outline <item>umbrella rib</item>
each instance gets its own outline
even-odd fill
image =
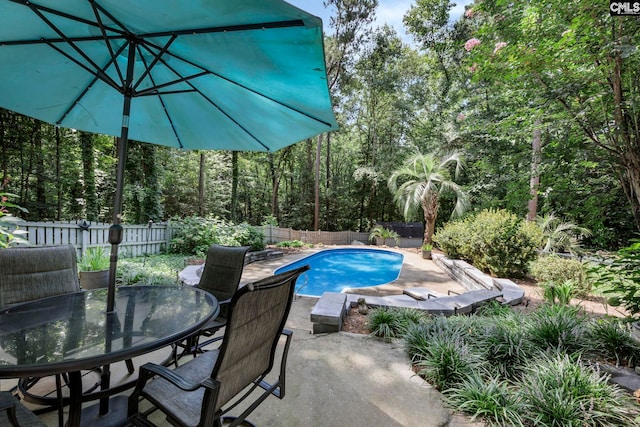
[[[166,52],[171,56],[192,66],[201,69],[204,73],[213,75],[230,83],[248,91],[297,113],[317,122],[325,125],[331,128],[332,124],[292,106],[284,103],[267,95],[231,79],[222,75],[207,69],[197,64],[190,60],[170,52]],[[181,74],[171,67],[164,61],[160,59],[161,62],[178,76]],[[145,40],[147,44],[157,49],[160,49],[160,47]],[[185,81],[185,77],[177,81],[174,83]],[[148,91],[154,90],[151,87]],[[196,77],[201,76],[198,73]],[[170,83],[168,83],[163,86],[167,86]]]
[[[34,4],[27,0],[9,0],[9,1],[25,6],[29,8],[33,11],[37,10],[45,12],[65,18],[77,22],[86,24],[90,26],[96,26],[96,23],[92,21],[73,15],[41,5]],[[119,30],[109,27],[109,31],[119,34],[118,38],[121,38],[127,32],[124,30]],[[118,21],[114,19],[114,22],[118,23],[118,25],[121,25]],[[122,25],[120,28],[124,28]]]
[[[161,57],[165,54],[171,45],[176,39],[178,35],[173,35],[167,42],[160,51],[156,54],[151,51],[146,45],[138,45],[137,47],[140,53],[140,56],[145,64],[145,70],[139,78],[136,84],[132,86],[133,92],[141,84],[146,76],[150,74],[154,66],[159,62]],[[143,48],[148,51],[151,52],[154,57],[153,61],[147,65],[140,49]],[[155,83],[150,75],[151,79],[155,88]]]
[[[234,123],[248,135],[268,151],[272,150],[266,145],[257,137],[225,111],[221,107],[195,87],[190,81],[191,77],[189,78],[185,77],[181,77],[180,82],[184,82],[191,87],[191,88],[225,116]],[[162,63],[177,76],[182,76],[175,69],[161,59]],[[185,60],[186,62],[199,68],[203,70],[202,76],[203,75],[208,73],[215,74],[208,71],[201,67],[191,63]],[[164,84],[163,87],[168,85]]]
[[[77,104],[86,94],[99,78],[97,74],[91,72],[91,70],[87,70],[94,75],[94,77],[90,84],[86,85],[84,89],[80,95],[76,98],[62,115],[60,119],[56,121],[56,124],[60,125],[71,111]],[[103,70],[109,67],[114,60],[114,58],[118,55],[125,49],[126,45],[123,45],[116,53],[106,65]],[[115,87],[116,90],[121,91],[120,87]],[[83,65],[84,64],[78,63],[82,68]],[[61,54],[66,55],[62,51]],[[75,61],[72,57],[70,59]],[[51,46],[55,49],[57,48]]]
[[[92,0],[90,2],[95,17],[103,38],[105,44],[111,56],[114,67],[116,71],[121,82],[124,82],[124,75],[121,70],[117,60],[113,60],[117,57],[116,56],[113,50],[113,48],[107,37],[104,23],[101,17],[98,9],[99,9],[106,13],[103,9]],[[115,20],[111,16],[107,14],[113,21],[123,28],[121,23]]]
[[[155,37],[160,37],[172,35],[187,35],[226,32],[245,31],[271,29],[295,27],[305,26],[303,20],[298,19],[296,20],[277,21],[249,24],[244,24],[215,27],[209,27],[178,30],[170,30],[166,31],[140,34],[140,38]]]
[[[59,35],[62,39],[66,41],[69,46],[84,59],[87,63],[93,67],[93,69],[91,69],[56,46],[49,42],[45,41],[45,43],[86,70],[99,77],[99,78],[115,88],[118,88],[117,84],[107,75],[98,66],[86,53],[79,49],[75,43],[68,39],[64,33],[59,28],[43,15],[39,9],[30,3],[26,5],[46,24]]]
[[[180,149],[184,148],[183,144],[172,119],[169,113],[163,98],[159,93],[158,99],[162,106],[164,112],[170,124],[179,146]],[[149,78],[154,86],[155,88],[156,84],[152,74],[149,74]],[[146,63],[145,57],[141,55],[142,60],[145,64],[145,68],[150,68]],[[159,55],[154,58],[154,64],[159,59],[161,55]]]

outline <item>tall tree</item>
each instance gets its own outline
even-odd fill
[[[640,21],[623,17],[609,17],[609,3],[604,0],[591,1],[527,0],[522,2],[482,1],[473,6],[478,24],[473,38],[468,40],[469,62],[476,70],[477,78],[499,82],[504,85],[515,84],[527,87],[539,97],[562,109],[566,117],[571,119],[584,138],[590,142],[598,154],[607,153],[608,160],[617,170],[621,186],[624,190],[636,222],[636,228],[640,230],[640,125],[640,104],[638,96],[640,92],[640,53],[637,48],[637,41],[640,34]]]
[[[324,4],[326,8],[335,8],[334,13],[330,19],[330,26],[333,30],[332,35],[327,42],[326,57],[326,65],[329,90],[333,93],[338,92],[341,81],[347,79],[359,50],[366,39],[370,24],[375,20],[375,10],[378,4],[378,0],[326,0]],[[318,231],[320,218],[320,177],[322,146],[323,138],[321,134],[317,138],[316,155],[314,165],[315,170],[314,193],[314,216],[313,229]],[[325,192],[328,191],[330,183],[330,139],[327,137],[326,176]]]

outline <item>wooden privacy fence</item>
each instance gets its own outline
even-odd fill
[[[331,245],[348,245],[355,241],[367,244],[369,239],[369,233],[349,231],[336,232],[299,230],[295,230],[288,228],[282,228],[269,225],[261,226],[265,236],[265,240],[270,243],[276,243],[284,241],[297,240],[301,241],[305,243]]]
[[[71,244],[77,248],[79,258],[88,248],[101,246],[110,249],[108,238],[110,224],[104,223],[71,222],[21,222],[17,225],[28,232],[25,237],[33,246]],[[123,240],[120,246],[120,253],[125,257],[132,257],[159,253],[166,248],[171,237],[171,232],[166,223],[152,223],[140,225],[124,225]]]
[[[72,244],[77,248],[79,258],[88,248],[99,246],[109,248],[108,236],[110,223],[86,223],[79,221],[68,222],[21,222],[17,225],[22,229],[27,231],[26,239],[33,245],[49,245]],[[160,253],[166,250],[173,234],[173,228],[168,223],[152,223],[138,225],[124,224],[123,240],[120,246],[120,254],[124,257],[132,257]],[[271,244],[286,241],[297,240],[311,244],[336,245],[350,245],[355,241],[365,244],[369,244],[369,233],[349,231],[336,232],[297,230],[267,225],[255,227],[263,231],[265,238],[265,243]],[[420,247],[423,239],[401,238],[397,244],[401,247]],[[391,246],[396,242],[388,242]]]

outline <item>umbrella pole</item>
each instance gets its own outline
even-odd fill
[[[128,50],[128,55],[126,79],[123,86],[123,109],[121,135],[118,142],[118,160],[116,176],[116,188],[114,201],[113,222],[109,230],[109,243],[111,244],[109,280],[107,306],[107,313],[113,313],[115,304],[116,273],[117,269],[118,251],[118,245],[121,243],[123,235],[123,228],[120,224],[122,209],[122,199],[124,184],[124,173],[126,161],[130,111],[133,91],[132,87],[136,48],[135,43],[131,40]]]

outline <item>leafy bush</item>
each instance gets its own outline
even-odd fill
[[[442,250],[446,252],[449,257],[466,259],[476,267],[497,276],[508,277],[520,277],[525,275],[528,269],[528,264],[537,257],[537,250],[542,244],[543,239],[541,230],[534,224],[529,223],[506,210],[486,210],[462,221],[450,223],[436,233],[434,240]]]
[[[469,252],[470,254],[470,249],[468,246],[468,238],[471,228],[469,224],[470,220],[467,219],[463,220],[453,221],[448,223],[433,236],[433,242],[451,258],[456,259],[464,259]]]
[[[203,258],[212,244],[217,244],[231,246],[251,246],[251,250],[264,250],[264,235],[262,231],[245,223],[235,225],[220,218],[205,218],[193,216],[178,220],[174,220],[170,222],[174,230],[169,246],[169,252],[195,255]]]
[[[147,257],[121,258],[118,263],[117,278],[120,283],[126,285],[173,285],[177,284],[177,272],[184,267],[184,256],[174,255],[155,255]]]
[[[23,212],[27,212],[27,210],[8,201],[10,197],[17,197],[16,195],[8,193],[0,193],[0,248],[7,248],[14,245],[21,244],[30,244],[27,240],[22,237],[28,233],[24,230],[20,230],[16,223],[20,221],[20,218],[13,216],[8,210],[8,208],[14,208]]]
[[[552,284],[559,285],[569,281],[573,281],[575,288],[575,297],[583,297],[589,294],[591,289],[590,283],[588,282],[585,267],[583,263],[575,259],[571,259],[563,258],[554,254],[549,255],[544,255],[540,256],[530,264],[529,270],[532,277],[540,284]]]
[[[629,396],[617,386],[607,384],[608,378],[580,361],[581,354],[597,362],[618,357],[620,361],[636,357],[635,343],[626,341],[631,338],[617,321],[602,320],[595,323],[587,318],[579,308],[556,305],[544,305],[529,315],[508,311],[487,309],[483,315],[436,317],[423,320],[409,327],[404,336],[407,351],[420,376],[443,393],[448,403],[460,410],[493,426],[611,426],[638,425],[634,418],[639,415],[637,405],[633,406]]]
[[[524,403],[532,425],[559,426],[622,426],[637,425],[632,412],[629,408],[630,396],[617,386],[608,384],[608,377],[587,366],[579,360],[575,361],[566,355],[552,355],[531,361],[527,366],[526,372],[520,383]]]
[[[397,245],[400,237],[398,233],[392,230],[386,228],[380,225],[376,225],[370,230],[369,240],[374,243],[378,239],[382,239],[384,245],[386,245],[388,239],[393,239]]]
[[[588,276],[594,288],[598,288],[605,294],[610,295],[633,316],[640,314],[640,241],[634,240],[631,245],[618,251],[616,256],[609,265],[600,264],[591,266],[588,270]]]
[[[299,240],[292,240],[288,241],[283,241],[276,244],[277,247],[292,248],[300,248],[305,246],[306,244],[303,242]]]

